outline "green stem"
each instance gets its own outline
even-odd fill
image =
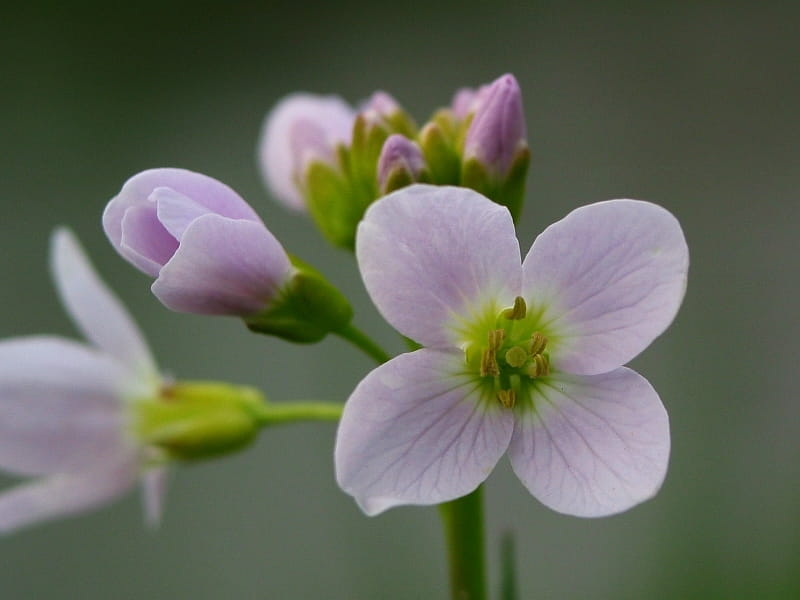
[[[343,405],[334,403],[312,402],[288,402],[284,403],[267,403],[258,408],[257,416],[259,423],[264,426],[302,421],[338,421],[342,415]]]
[[[368,336],[350,323],[341,329],[333,332],[357,347],[380,364],[387,362],[391,357]]]
[[[451,593],[452,600],[487,600],[485,556],[484,549],[485,542],[482,487],[478,487],[474,492],[461,498],[439,505],[447,545]]]

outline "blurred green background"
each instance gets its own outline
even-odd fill
[[[99,228],[100,211],[130,175],[152,166],[181,166],[207,173],[229,184],[249,200],[283,243],[352,292],[359,324],[397,352],[403,348],[369,303],[350,255],[329,249],[304,218],[289,214],[267,196],[255,167],[254,148],[263,115],[280,97],[294,90],[337,93],[354,103],[380,87],[395,95],[421,122],[456,90],[513,71],[523,88],[533,162],[520,238],[525,250],[539,230],[579,205],[620,196],[657,201],[679,217],[689,241],[692,262],[687,298],[673,327],[632,364],[657,388],[671,417],[673,449],[668,479],[657,498],[620,516],[586,521],[552,513],[527,494],[503,460],[487,484],[488,524],[493,581],[496,585],[500,534],[515,531],[522,598],[674,599],[679,598],[800,598],[800,403],[797,398],[800,272],[798,255],[800,136],[797,3],[672,2],[388,3],[251,3],[70,3],[0,9],[0,336],[45,332],[76,336],[54,296],[46,266],[48,234],[56,224],[69,224],[80,236],[104,277],[124,298],[148,335],[162,368],[183,378],[215,378],[259,385],[276,401],[306,398],[344,400],[371,363],[336,339],[305,348],[251,335],[235,320],[171,314],[149,294],[149,281],[114,254]],[[145,530],[136,494],[94,513],[25,530],[0,541],[0,595],[1,599],[216,598],[446,599],[444,552],[435,509],[399,508],[369,519],[336,487],[331,466],[335,426],[320,423],[266,431],[252,448],[234,457],[173,471],[164,524],[157,533]]]

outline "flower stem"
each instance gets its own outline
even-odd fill
[[[259,407],[257,417],[260,424],[264,426],[304,421],[338,421],[342,413],[343,405],[334,403],[314,402],[288,402],[284,403],[267,403]]]
[[[439,505],[447,545],[451,593],[452,600],[487,600],[485,556],[485,539],[483,509],[482,486],[479,486],[476,490],[464,497]]]
[[[340,329],[333,332],[362,350],[366,354],[372,358],[379,364],[386,362],[390,359],[390,356],[368,336],[351,323]]]

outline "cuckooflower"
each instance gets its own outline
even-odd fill
[[[370,296],[389,324],[425,347],[399,356],[370,372],[349,397],[339,428],[335,453],[337,482],[371,516],[399,504],[437,504],[471,493],[507,451],[514,471],[533,496],[555,511],[593,518],[623,511],[654,495],[665,477],[670,447],[668,416],[657,394],[645,378],[622,365],[644,350],[672,322],[685,292],[689,254],[680,225],[668,211],[648,202],[615,200],[580,207],[539,235],[523,261],[509,211],[468,189],[414,185],[387,196],[370,207],[357,233],[358,265]]]
[[[176,311],[202,314],[248,316],[254,315],[271,303],[293,273],[289,258],[281,245],[247,203],[228,186],[210,177],[183,169],[163,168],[144,171],[130,178],[107,206],[103,215],[103,227],[114,248],[135,267],[156,279],[151,290],[165,306]]]
[[[306,169],[313,160],[334,163],[336,145],[349,145],[356,113],[354,109],[337,96],[328,96],[303,93],[294,93],[281,100],[265,118],[258,147],[259,155],[259,164],[265,182],[275,197],[292,209],[303,210],[305,206],[303,188]]]
[[[128,313],[97,276],[74,237],[67,230],[57,230],[51,243],[51,265],[56,287],[66,310],[91,344],[83,344],[59,337],[33,336],[0,341],[0,468],[13,474],[37,478],[0,493],[0,534],[37,522],[82,511],[110,502],[140,481],[143,485],[147,520],[158,522],[164,485],[164,467],[143,467],[150,458],[149,449],[136,441],[131,430],[131,401],[157,396],[162,380],[145,342]]]

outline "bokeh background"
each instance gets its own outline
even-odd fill
[[[366,298],[351,255],[329,249],[306,219],[288,213],[265,193],[253,152],[264,113],[282,96],[294,90],[337,93],[354,103],[380,87],[394,94],[421,122],[456,90],[512,71],[521,83],[534,158],[519,236],[525,249],[539,230],[579,205],[618,196],[657,201],[680,218],[689,241],[692,263],[687,297],[674,326],[633,363],[658,389],[671,417],[673,449],[668,478],[657,498],[617,517],[588,521],[552,513],[527,494],[503,461],[487,484],[488,526],[493,586],[497,584],[498,546],[502,531],[514,531],[522,598],[663,599],[800,598],[800,403],[796,394],[800,353],[798,226],[800,222],[800,74],[797,2],[603,2],[457,3],[151,2],[127,3],[64,3],[0,9],[0,336],[42,332],[77,335],[54,296],[46,265],[49,232],[58,223],[74,227],[105,278],[132,308],[164,369],[184,378],[214,378],[262,386],[275,401],[306,398],[343,400],[371,364],[336,338],[304,348],[249,334],[235,319],[212,319],[168,313],[149,293],[149,281],[116,256],[98,227],[101,210],[129,176],[151,166],[183,166],[218,177],[247,197],[287,247],[318,266],[353,296],[359,324],[395,351],[403,348]],[[0,540],[0,595],[4,600],[65,598],[102,599],[223,598],[434,599],[447,597],[443,542],[435,509],[402,507],[369,519],[336,487],[331,466],[335,426],[318,423],[266,431],[254,446],[236,457],[174,470],[163,527],[155,533],[144,529],[137,495],[90,514],[32,528]]]

